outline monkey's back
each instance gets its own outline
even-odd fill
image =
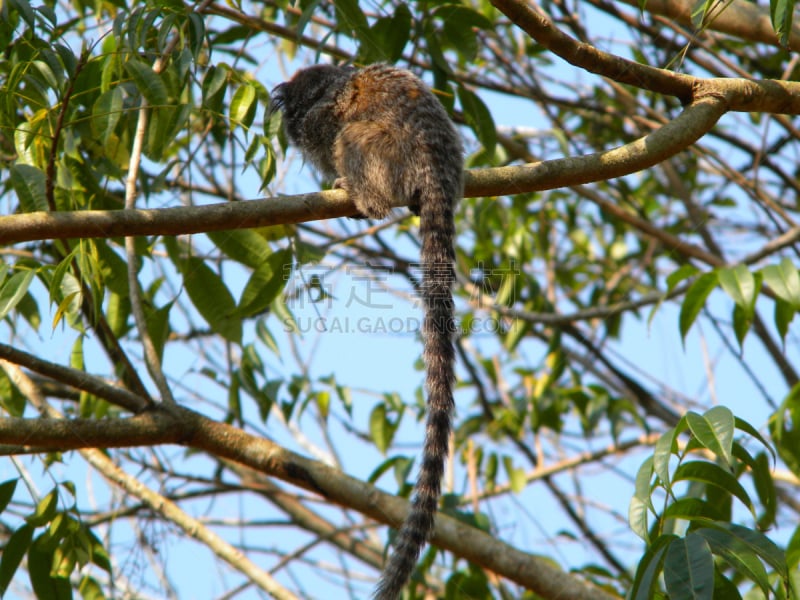
[[[460,139],[445,109],[423,82],[409,71],[384,64],[374,64],[353,72],[347,82],[336,94],[332,106],[341,129],[334,143],[334,160],[337,173],[351,180],[352,187],[357,189],[360,183],[353,178],[359,172],[372,193],[388,192],[401,202],[418,208],[421,194],[434,193],[437,201],[447,200],[451,205],[461,195],[463,158]],[[365,164],[352,164],[361,160]]]

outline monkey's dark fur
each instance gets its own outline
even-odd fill
[[[347,190],[361,215],[380,220],[388,215],[393,204],[406,203],[420,218],[422,279],[421,292],[425,308],[423,330],[428,410],[422,462],[409,514],[398,535],[393,554],[385,568],[373,597],[377,600],[394,600],[400,595],[413,570],[422,549],[432,534],[448,447],[453,407],[454,364],[452,287],[454,280],[454,205],[462,193],[463,152],[460,139],[444,108],[422,81],[408,71],[378,63],[361,69],[320,65],[298,71],[291,80],[274,88],[273,107],[283,109],[287,137],[324,176],[336,179],[334,185]]]

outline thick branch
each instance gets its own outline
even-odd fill
[[[761,112],[795,114],[800,113],[800,83],[769,80],[755,81],[744,79],[718,78],[702,79],[640,64],[599,50],[588,44],[578,41],[562,32],[543,14],[535,10],[529,3],[522,0],[492,0],[492,4],[509,17],[512,21],[540,44],[574,66],[624,84],[676,97],[684,104],[694,103],[708,95],[723,97],[727,100],[726,110],[745,112]]]
[[[15,443],[62,450],[96,447],[106,448],[175,443],[206,451],[214,456],[230,459],[318,494],[330,501],[358,511],[377,521],[394,526],[402,522],[408,507],[408,501],[382,492],[362,481],[348,476],[335,469],[293,453],[268,440],[252,436],[234,427],[214,421],[192,411],[178,407],[159,406],[146,414],[126,419],[103,420],[100,425],[96,420],[30,419],[0,419],[0,443],[9,444]],[[610,600],[614,597],[552,566],[550,562],[516,549],[483,532],[442,514],[437,517],[433,543],[546,597],[566,597],[577,600]]]
[[[727,34],[747,41],[764,43],[777,47],[781,47],[770,18],[767,5],[759,5],[743,0],[733,0],[729,2],[719,3],[720,8],[712,11],[707,23],[703,23],[703,28]],[[687,0],[648,0],[644,5],[638,0],[621,0],[639,10],[643,9],[649,13],[666,17],[692,29],[696,26],[691,15],[697,8],[697,3]],[[789,49],[796,51],[800,50],[800,27],[794,24],[788,42]]]
[[[84,372],[44,360],[6,344],[0,344],[0,358],[80,390],[88,392],[135,413],[139,413],[148,408],[151,404],[148,398],[144,398],[125,389],[112,385]]]
[[[534,9],[531,4],[523,0],[491,0],[492,4],[509,18],[512,22],[547,49],[571,64],[587,71],[610,78],[615,81],[677,97],[687,104],[692,97],[692,89],[694,78],[662,69],[646,66],[602,51],[588,44],[578,41],[561,31],[543,14]]]
[[[83,211],[53,213],[38,212],[0,217],[0,245],[32,240],[150,235],[176,235],[294,223],[354,215],[357,210],[343,190],[332,191],[254,201],[215,204],[201,207],[176,207],[152,210]],[[470,197],[509,194],[552,189],[624,176],[652,166],[691,145],[712,127],[725,111],[725,102],[716,97],[707,97],[688,107],[678,118],[651,134],[614,150],[582,156],[545,161],[531,165],[471,170],[466,173],[465,195]]]

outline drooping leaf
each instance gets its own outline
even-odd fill
[[[28,524],[25,524],[12,533],[7,540],[0,555],[0,597],[4,595],[30,545],[35,528]]]
[[[213,271],[203,260],[197,257],[189,257],[182,266],[185,287],[193,304],[210,326],[214,332],[231,342],[241,345],[242,333],[241,319],[237,316],[235,302],[229,290],[218,274]]]
[[[671,292],[680,282],[698,274],[699,270],[694,265],[688,264],[684,264],[675,271],[666,277],[667,289],[667,293]]]
[[[256,112],[256,93],[255,89],[252,85],[245,83],[236,90],[231,101],[230,110],[230,118],[233,123],[239,124],[248,129],[252,125]]]
[[[773,27],[782,47],[787,47],[790,34],[792,30],[792,26],[795,4],[794,0],[770,0],[770,15]]]
[[[167,104],[168,100],[168,95],[166,87],[160,77],[150,66],[139,60],[134,58],[130,58],[125,63],[126,70],[133,80],[138,90],[147,100],[151,107],[159,107]]]
[[[391,17],[380,17],[370,28],[369,43],[364,43],[359,46],[359,57],[366,63],[381,61],[392,63],[396,62],[403,56],[403,50],[406,46],[411,32],[411,12],[405,3],[401,3],[395,10]]]
[[[6,280],[0,288],[0,320],[4,319],[24,298],[33,279],[35,274],[33,270],[27,270],[16,273]]]
[[[714,554],[721,557],[739,572],[745,574],[748,578],[756,583],[768,597],[772,597],[771,588],[767,572],[757,553],[738,537],[727,531],[714,528],[699,528],[695,533],[707,540]]]
[[[225,255],[243,264],[255,269],[262,265],[272,253],[272,249],[262,236],[250,229],[210,232],[206,234]]]
[[[17,479],[10,479],[0,484],[0,514],[5,510],[11,500],[16,489]]]
[[[712,600],[714,589],[714,568],[713,557],[708,542],[701,536],[691,533],[684,538],[675,540],[669,545],[663,565],[663,570],[666,589],[671,600]]]
[[[385,403],[379,403],[373,409],[370,414],[369,423],[369,427],[372,441],[381,453],[385,454],[391,443],[394,431],[388,420]]]
[[[727,470],[714,463],[702,461],[689,461],[681,464],[676,470],[673,476],[673,482],[687,480],[696,481],[715,486],[739,499],[750,511],[754,511],[752,502],[747,492],[738,480]]]
[[[462,85],[459,85],[457,89],[458,97],[463,110],[465,120],[470,127],[474,132],[486,151],[492,154],[497,142],[496,126],[489,110],[479,96]]]
[[[26,518],[27,523],[32,526],[37,527],[45,525],[53,519],[57,512],[58,498],[56,489],[52,491],[39,501],[33,513]]]
[[[287,250],[281,250],[272,254],[259,266],[254,270],[243,291],[238,307],[237,314],[244,318],[255,316],[265,311],[283,290],[287,284],[291,272],[292,260],[291,252]]]
[[[9,178],[19,200],[21,208],[23,212],[45,211],[48,207],[46,196],[46,180],[44,172],[37,167],[26,164],[16,164],[10,169]]]
[[[677,435],[675,430],[671,429],[663,433],[659,438],[655,446],[652,460],[653,470],[658,477],[664,487],[669,490],[671,486],[671,480],[669,470],[670,461],[674,454]]]
[[[679,328],[682,340],[685,342],[686,335],[702,309],[708,296],[718,283],[718,275],[716,271],[712,271],[701,275],[691,284],[681,305],[679,320]]]
[[[92,109],[92,126],[93,132],[99,139],[103,145],[107,145],[114,134],[117,126],[120,120],[123,107],[123,95],[122,88],[118,87],[114,87],[101,95],[95,102]]]
[[[208,110],[218,114],[222,113],[222,107],[225,96],[226,85],[229,77],[229,69],[224,65],[212,65],[207,71],[202,83],[203,106]]]
[[[29,546],[27,557],[28,561],[28,572],[33,589],[37,598],[46,598],[50,600],[72,600],[72,589],[68,578],[64,577],[54,576],[52,572],[55,551],[57,547],[43,536],[41,536]]]
[[[678,537],[670,534],[661,536],[656,539],[639,562],[630,594],[631,600],[652,600],[654,597],[654,589],[657,585],[666,555],[670,545],[679,539]]]

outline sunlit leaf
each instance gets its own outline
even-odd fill
[[[29,270],[16,273],[6,280],[0,288],[0,320],[5,318],[19,303],[25,296],[34,277],[35,273]]]
[[[731,470],[733,462],[732,450],[733,446],[733,437],[735,426],[734,416],[730,410],[723,406],[715,406],[702,415],[689,411],[685,416],[689,427],[692,433],[703,446],[722,459],[727,467]]]
[[[787,303],[795,310],[800,309],[800,275],[796,266],[789,258],[784,257],[778,265],[769,265],[761,269],[765,283],[778,297]]]
[[[255,116],[256,102],[256,92],[253,86],[249,84],[243,84],[236,90],[231,101],[230,110],[230,117],[232,122],[240,124],[246,128],[251,126]]]

